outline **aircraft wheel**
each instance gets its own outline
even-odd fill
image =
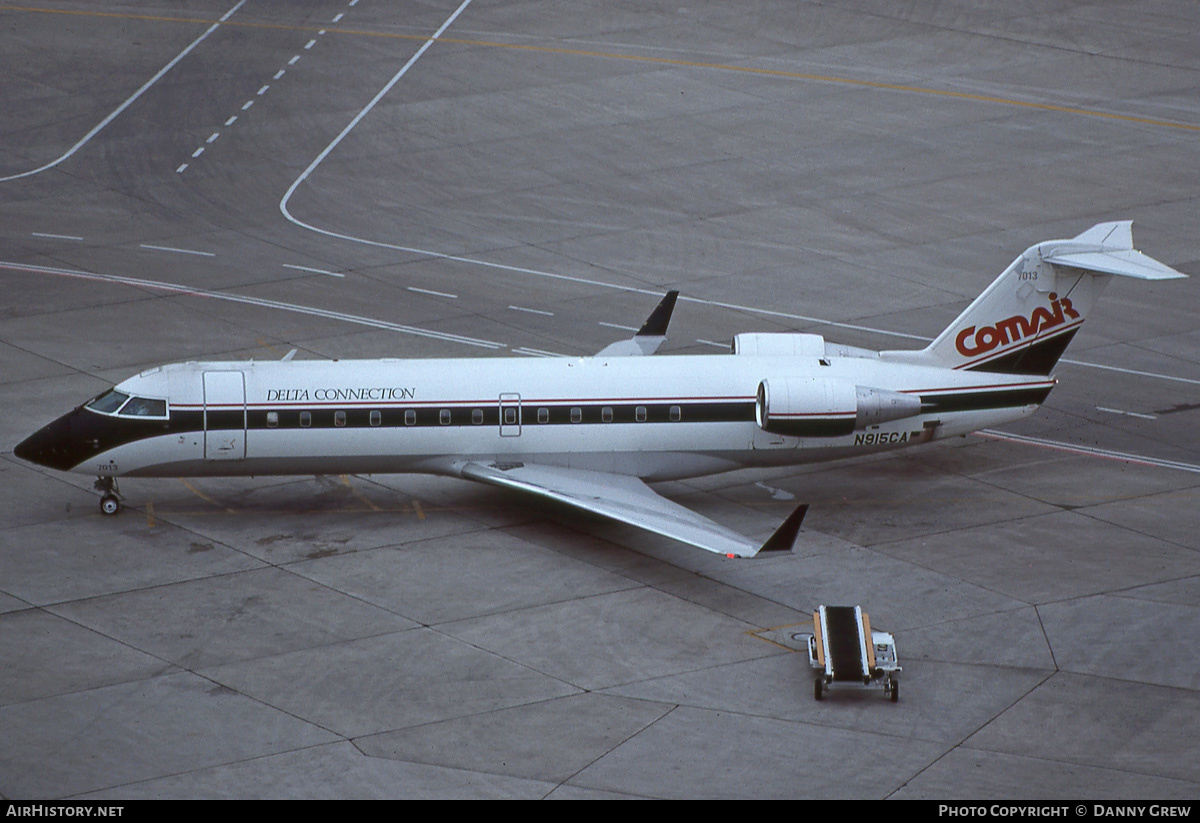
[[[105,494],[100,501],[100,509],[103,514],[109,516],[115,515],[119,512],[121,507],[118,498],[112,494]]]
[[[823,698],[823,684],[821,678],[816,678],[814,681],[814,696],[817,701],[821,701]]]
[[[898,702],[899,683],[895,679],[891,683],[890,695],[890,699],[892,703]]]

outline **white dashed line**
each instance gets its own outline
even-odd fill
[[[261,96],[266,93],[266,91],[271,87],[268,85],[263,85],[256,93],[257,96]]]
[[[282,264],[283,267],[301,271],[326,275],[341,278],[345,278],[344,274],[293,264]]]
[[[1096,406],[1096,410],[1103,412],[1138,418],[1142,419],[1153,420],[1157,419],[1156,415],[1132,412],[1111,408]]]
[[[188,168],[188,164],[186,163],[182,163],[176,170],[177,173],[181,173],[187,169]]]
[[[413,292],[429,295],[453,299],[458,299],[458,295],[424,289],[412,286],[406,288]]]
[[[254,104],[254,100],[250,98],[240,109],[244,111],[248,109]]]
[[[192,158],[196,158],[200,156],[206,149],[202,146],[195,150],[192,154]]]
[[[207,144],[210,144],[216,140],[219,136],[219,132],[215,132],[209,136],[206,141]]]
[[[511,305],[507,306],[511,310],[536,314],[546,316],[554,316],[553,312]]]
[[[315,45],[316,41],[315,39],[311,39],[304,47],[305,51],[310,49]]]
[[[639,327],[632,327],[624,325],[616,324],[600,321],[598,325],[621,330],[631,331],[636,333],[639,329]]]
[[[227,127],[230,126],[238,119],[238,115],[233,115],[223,124]]]
[[[291,66],[295,64],[302,57],[299,55],[295,55],[288,61],[288,65]]]
[[[730,345],[726,343],[721,343],[705,339],[696,339],[696,342],[707,345],[717,347],[723,349],[728,350],[730,349]]]
[[[127,285],[196,297],[221,300],[319,317],[407,334],[490,349],[505,349],[507,344],[405,325],[313,307],[162,282],[143,279],[84,272],[76,270],[0,261],[0,269],[19,271]]]
[[[285,69],[280,69],[273,77],[274,80],[279,80],[285,73]]]
[[[339,13],[332,18],[331,22],[336,23],[340,21],[344,17],[344,13]]]
[[[151,250],[161,251],[184,254],[209,257],[216,257],[215,253],[171,247],[148,244],[141,244],[141,248]]]
[[[82,241],[84,238],[80,236],[74,236],[58,234],[37,232],[32,232],[31,235],[36,237],[40,237],[54,239],[72,240],[77,241]]]
[[[70,157],[123,112],[160,79],[237,11],[244,4],[245,0],[240,0],[237,4],[222,16],[218,22],[214,23],[169,62],[118,107],[94,127],[66,152],[56,159],[38,168],[25,172],[0,178],[0,183],[36,174],[56,166]]]

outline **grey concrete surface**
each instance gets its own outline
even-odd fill
[[[487,797],[1196,798],[1200,663],[1189,647],[1200,632],[1200,289],[1197,282],[1114,283],[1060,365],[1060,384],[1037,415],[1004,430],[1038,443],[983,436],[845,463],[733,474],[663,485],[664,493],[739,530],[764,537],[800,499],[813,506],[795,554],[735,564],[634,530],[465,483],[419,476],[124,481],[125,514],[101,519],[89,478],[43,470],[14,459],[12,445],[51,418],[138,370],[172,360],[385,357],[590,354],[625,333],[668,287],[683,291],[665,352],[712,353],[738,331],[804,330],[869,348],[914,348],[937,333],[1027,245],[1132,218],[1138,247],[1181,270],[1200,276],[1200,7],[1186,0],[1013,3],[862,0],[638,3],[469,0],[441,38],[398,74],[459,5],[344,0],[55,3],[0,10],[0,723],[0,795],[8,799],[182,797]],[[817,704],[794,635],[818,603],[859,603],[896,638],[904,669],[901,701],[842,691]]]

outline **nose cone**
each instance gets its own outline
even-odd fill
[[[56,420],[34,433],[14,447],[14,455],[23,460],[50,468],[66,471],[72,469],[89,456],[95,453],[95,443],[81,439],[73,420],[80,412],[75,411]]]

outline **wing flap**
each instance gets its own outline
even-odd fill
[[[613,474],[552,466],[534,465],[505,466],[468,463],[460,466],[460,473],[465,478],[492,485],[518,490],[653,532],[718,554],[753,558],[761,548],[742,535],[660,496],[638,478]],[[771,550],[790,549],[804,515],[798,508],[762,547]]]

